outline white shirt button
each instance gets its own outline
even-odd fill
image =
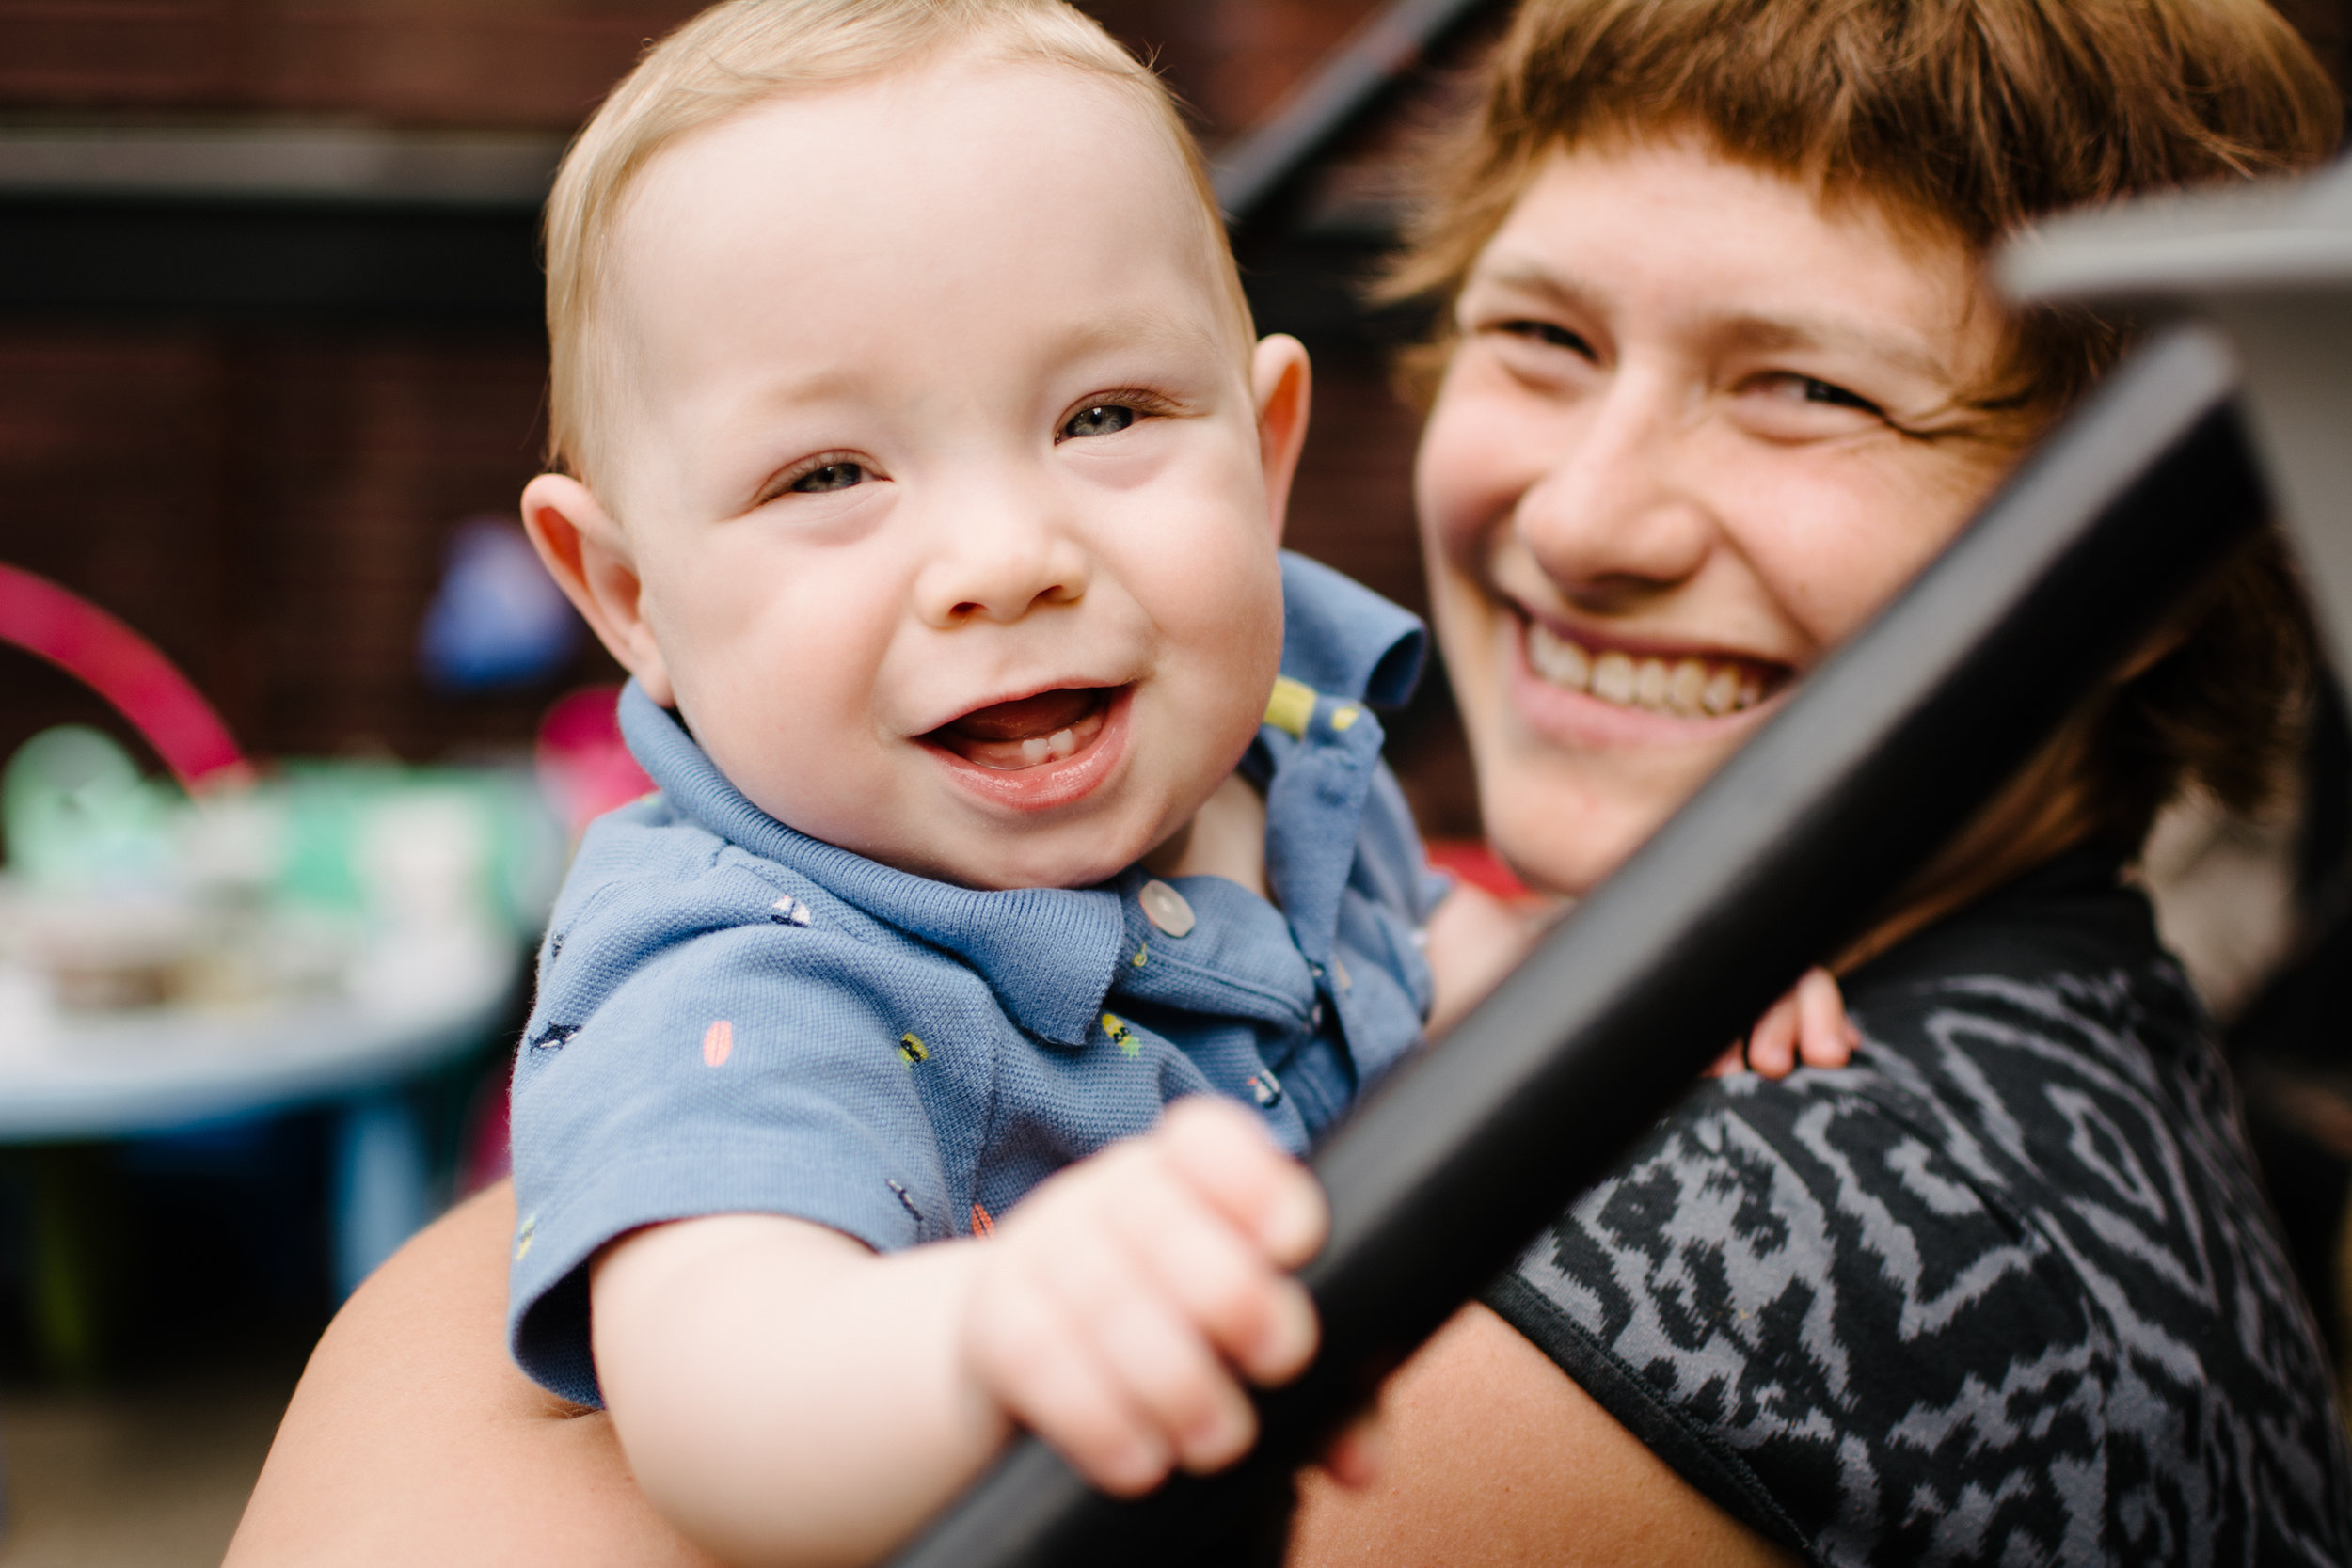
[[[1145,882],[1139,893],[1139,903],[1147,918],[1153,927],[1171,938],[1184,939],[1195,927],[1198,921],[1194,911],[1184,895],[1167,882],[1155,879]]]

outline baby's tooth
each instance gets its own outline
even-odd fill
[[[1736,706],[1741,710],[1756,705],[1761,699],[1761,682],[1753,675],[1747,675],[1741,681],[1739,689]]]
[[[1740,688],[1740,676],[1736,670],[1727,667],[1718,670],[1706,683],[1700,699],[1706,714],[1718,716],[1730,712],[1737,701]]]
[[[1697,715],[1702,709],[1702,698],[1707,680],[1705,668],[1696,660],[1686,658],[1673,667],[1668,685],[1668,701],[1674,711],[1684,716]]]
[[[1642,660],[1637,670],[1636,686],[1636,702],[1643,707],[1654,710],[1662,708],[1665,705],[1670,684],[1670,675],[1666,665],[1661,660],[1652,658]]]
[[[1593,664],[1591,689],[1594,694],[1609,702],[1621,705],[1629,704],[1636,694],[1637,675],[1633,660],[1622,652],[1612,650],[1601,655]]]
[[[1057,759],[1067,758],[1076,750],[1076,740],[1071,728],[1063,728],[1053,735],[1047,743],[1052,755]]]
[[[1052,754],[1051,745],[1047,740],[1033,737],[1021,741],[1021,752],[1025,764],[1035,766],[1047,761]]]

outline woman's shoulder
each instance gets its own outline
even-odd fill
[[[2227,1083],[2186,984],[2157,944],[2143,899],[2105,872],[2060,863],[1924,934],[1853,975],[1848,998],[1866,1042],[1848,1070],[1708,1082],[1534,1245],[1488,1300],[1678,1470],[1733,1513],[1822,1561],[1996,1555],[2013,1544],[2056,1556],[2176,1556],[2201,1541],[2221,1560],[2340,1560],[2352,1544],[2352,1486],[2321,1352],[2245,1159]]]

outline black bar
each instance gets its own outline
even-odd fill
[[[1375,1385],[1687,1092],[1699,1070],[1801,973],[1845,944],[2258,524],[2265,500],[2233,403],[2234,356],[2216,333],[2173,327],[2128,363],[1998,494],[1966,533],[1888,610],[1815,673],[1784,711],[1443,1042],[1371,1100],[1313,1162],[1334,1206],[1332,1238],[1304,1275],[1324,1317],[1324,1347],[1304,1378],[1260,1400],[1264,1434],[1248,1460],[1212,1479],[1179,1478],[1144,1500],[1120,1504],[1091,1492],[1036,1439],[1025,1439],[898,1560],[899,1568],[1263,1561],[1288,1499],[1288,1477]]]
[[[1219,206],[1231,222],[1241,223],[1376,103],[1437,42],[1482,10],[1490,0],[1391,0],[1341,44],[1270,117],[1217,157],[1213,177]]]
[[[536,326],[543,311],[545,281],[537,260],[536,208],[158,198],[148,200],[16,197],[0,199],[0,315],[132,314],[241,320],[420,318]]]

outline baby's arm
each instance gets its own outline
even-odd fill
[[[1320,1246],[1327,1217],[1319,1187],[1240,1108],[1200,1099],[1172,1106],[1158,1129],[1056,1175],[1003,1217],[988,1240],[934,1243],[882,1258],[818,1225],[765,1215],[729,1215],[651,1227],[609,1246],[592,1274],[593,1338],[600,1385],[631,1468],[655,1506],[695,1539],[734,1561],[849,1563],[876,1560],[971,1481],[1018,1423],[1037,1429],[1098,1486],[1125,1494],[1148,1489],[1175,1466],[1209,1471],[1242,1454],[1256,1433],[1240,1378],[1278,1384],[1305,1366],[1317,1334],[1308,1296],[1287,1275]]]

